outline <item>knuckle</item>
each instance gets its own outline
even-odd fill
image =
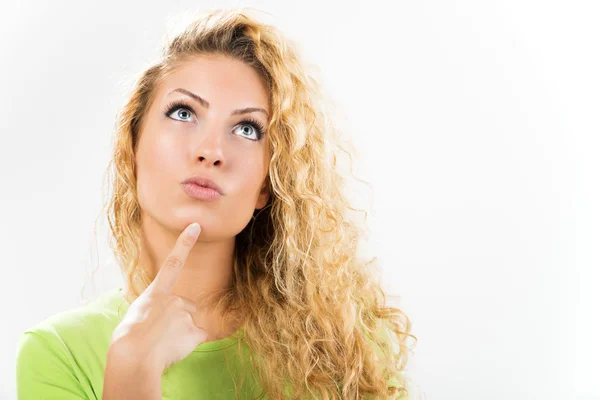
[[[174,256],[169,256],[165,262],[165,265],[170,268],[174,268],[175,269],[180,267],[183,263],[183,261],[177,256],[176,256],[172,255]]]
[[[190,330],[191,330],[196,327],[195,324],[194,320],[191,314],[190,313],[186,313],[185,316],[185,318],[188,324],[187,325]]]
[[[204,331],[197,325],[196,324],[192,316],[190,315],[188,319],[188,332],[191,334],[196,334],[194,335],[200,334]]]
[[[171,299],[170,303],[174,306],[179,308],[184,307],[185,303],[185,302],[181,297],[177,296],[173,296]]]
[[[182,238],[182,242],[186,247],[190,247],[194,245],[196,241],[195,238],[187,236],[185,236]]]

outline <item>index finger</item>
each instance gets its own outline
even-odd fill
[[[152,290],[158,290],[162,292],[171,293],[176,282],[177,278],[183,267],[191,249],[194,245],[200,231],[200,225],[197,223],[191,223],[186,228],[178,238],[176,243],[173,249],[166,259],[155,278],[151,284]]]

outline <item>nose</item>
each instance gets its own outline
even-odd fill
[[[210,129],[203,132],[198,135],[200,138],[196,145],[194,153],[195,157],[208,166],[209,165],[220,166],[224,162],[223,139],[224,135],[222,134],[222,130],[210,128]]]

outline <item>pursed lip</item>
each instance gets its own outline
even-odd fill
[[[200,176],[194,176],[189,178],[182,182],[182,184],[189,184],[191,183],[196,184],[200,186],[210,188],[216,190],[219,194],[223,195],[224,194],[222,190],[215,182],[208,178]]]

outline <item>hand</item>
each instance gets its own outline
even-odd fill
[[[114,330],[111,341],[111,347],[115,344],[118,348],[117,352],[123,354],[128,358],[144,363],[153,370],[157,368],[160,372],[189,355],[199,344],[204,342],[208,336],[207,332],[196,325],[191,314],[197,310],[194,302],[186,298],[172,294],[174,285],[183,267],[191,249],[194,245],[200,232],[200,226],[196,223],[188,226],[179,237],[173,249],[163,264],[154,280],[148,287],[130,306],[122,321]],[[195,226],[198,232],[192,232]]]

